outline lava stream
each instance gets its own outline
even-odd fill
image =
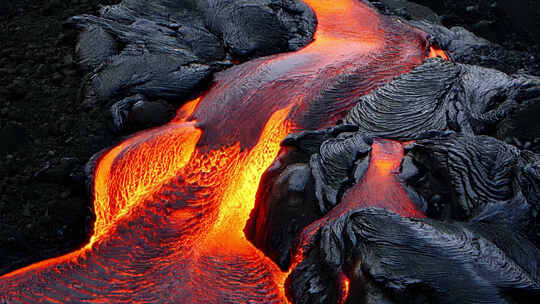
[[[325,216],[306,227],[299,236],[299,241],[295,248],[290,272],[306,258],[307,250],[313,246],[318,232],[326,225],[331,225],[341,217],[346,215],[349,211],[358,210],[362,208],[374,207],[387,209],[403,217],[423,218],[424,214],[411,200],[401,185],[397,177],[399,167],[404,156],[404,143],[383,139],[375,139],[372,145],[369,167],[362,178],[357,184],[346,190],[340,203],[328,212]],[[346,302],[349,292],[350,280],[342,270],[338,276],[335,286],[339,291],[337,302],[341,304]]]
[[[240,303],[286,303],[283,285],[286,275],[269,259],[245,239],[242,231],[252,209],[261,175],[277,155],[281,140],[290,132],[324,127],[333,124],[351,108],[360,96],[420,64],[427,53],[428,39],[421,31],[380,15],[367,5],[355,0],[308,0],[315,13],[319,24],[313,42],[300,51],[261,58],[236,66],[216,75],[214,85],[199,99],[187,104],[179,110],[176,118],[169,124],[134,135],[102,156],[95,171],[94,191],[95,227],[91,241],[83,248],[70,254],[31,265],[0,277],[0,294],[10,302],[81,303]]]
[[[346,191],[340,204],[329,213],[327,217],[335,217],[349,210],[370,207],[379,207],[384,208],[397,214],[404,217],[410,217],[421,218],[425,216],[423,212],[412,202],[401,185],[396,175],[404,154],[403,143],[387,140],[375,140],[372,146],[370,165],[362,180],[358,184]]]

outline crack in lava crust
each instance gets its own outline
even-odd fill
[[[90,242],[84,248],[67,255],[37,263],[0,277],[0,294],[10,302],[154,303],[158,302],[195,303],[287,303],[283,286],[287,273],[281,272],[275,264],[244,238],[243,229],[252,208],[261,175],[277,155],[281,140],[290,132],[324,127],[333,124],[351,108],[359,97],[421,63],[427,53],[428,39],[424,33],[377,13],[366,5],[354,0],[308,0],[316,14],[318,25],[313,42],[300,51],[256,59],[217,74],[214,86],[200,98],[187,104],[179,110],[175,119],[167,125],[137,134],[112,149],[101,158],[95,171],[94,206],[96,215],[95,230]]]

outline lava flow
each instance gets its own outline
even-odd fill
[[[357,185],[346,191],[340,204],[329,212],[328,217],[337,217],[337,214],[343,213],[349,210],[367,207],[381,207],[399,215],[405,217],[412,217],[419,218],[424,217],[424,213],[411,201],[405,191],[396,177],[396,175],[404,154],[403,143],[386,140],[375,140],[372,146],[370,165],[364,177]]]
[[[353,211],[369,207],[383,208],[404,217],[424,218],[424,214],[408,196],[397,177],[400,165],[404,156],[404,143],[383,139],[374,139],[370,153],[370,163],[363,177],[357,184],[346,190],[339,204],[330,210],[325,216],[305,227],[299,236],[293,256],[291,270],[303,262],[310,249],[315,245],[318,233],[327,225],[331,226],[340,221],[340,218]],[[350,279],[341,268],[335,282],[327,284],[332,285],[339,291],[336,296],[337,303],[345,303],[349,295]],[[338,224],[334,227],[342,225]]]
[[[374,10],[357,0],[308,0],[309,4],[316,13],[318,25],[313,42],[299,51],[256,59],[234,67],[216,75],[214,84],[200,99],[190,102],[179,110],[176,118],[167,125],[136,134],[104,154],[96,165],[94,185],[94,205],[96,220],[91,241],[83,248],[70,254],[31,265],[0,277],[0,295],[10,303],[65,303],[280,303],[287,302],[284,291],[285,274],[269,259],[245,239],[243,229],[253,206],[260,177],[277,155],[281,141],[289,132],[326,127],[333,124],[353,106],[360,96],[419,65],[429,52],[426,33],[379,14]]]

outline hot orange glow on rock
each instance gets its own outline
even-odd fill
[[[342,273],[339,275],[340,279],[341,293],[338,299],[338,304],[345,304],[347,301],[349,295],[350,289],[350,279]]]
[[[177,110],[176,115],[173,119],[172,121],[176,121],[180,122],[184,120],[188,117],[194,112],[198,105],[200,101],[201,97],[200,97],[193,100],[187,102],[181,107]]]
[[[287,303],[283,286],[287,273],[281,272],[275,264],[245,239],[243,229],[253,206],[261,175],[277,155],[282,139],[292,131],[316,129],[333,124],[347,112],[361,96],[421,63],[426,52],[426,35],[418,30],[377,14],[374,10],[357,0],[308,0],[317,15],[318,26],[313,43],[299,51],[256,59],[234,67],[216,75],[214,86],[201,97],[184,105],[170,124],[136,134],[102,156],[95,171],[94,190],[94,207],[96,218],[93,235],[89,244],[74,253],[35,264],[0,277],[0,292],[13,302],[33,303],[42,298],[50,302],[183,303]],[[402,156],[401,145],[394,143],[381,142],[374,145],[373,160],[364,182],[344,197],[345,204],[358,204],[356,191],[367,195],[384,206],[405,216],[420,216],[405,197],[392,175]],[[390,192],[394,199],[392,205],[384,205],[382,200]]]
[[[431,46],[429,49],[428,57],[431,58],[435,58],[439,57],[444,59],[446,60],[450,60],[448,56],[444,51],[439,48],[435,46]]]

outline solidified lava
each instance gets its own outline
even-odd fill
[[[288,279],[290,285],[298,288],[288,288],[288,292],[295,303],[345,303],[349,293],[349,276],[341,269],[337,272],[323,270],[325,262],[338,269],[345,261],[345,243],[339,235],[346,223],[343,219],[348,217],[352,212],[369,208],[381,208],[405,218],[424,218],[424,211],[410,199],[397,177],[399,167],[404,155],[403,143],[387,140],[377,139],[372,142],[369,152],[369,156],[365,156],[369,161],[368,168],[361,168],[362,173],[357,178],[356,184],[344,192],[339,204],[334,207],[322,218],[305,227],[300,235],[292,265],[293,270]],[[347,152],[352,147],[369,147],[361,133],[348,138],[324,142],[321,151],[330,151],[333,155],[329,156],[328,163],[313,166],[314,172],[327,171],[333,162],[341,158],[356,158],[344,154],[337,156],[341,152]],[[315,248],[319,242],[321,247]],[[315,162],[320,161],[316,156]],[[328,175],[337,175],[333,172]],[[312,166],[315,158],[312,158]]]
[[[284,149],[262,178],[263,188],[270,194],[258,197],[256,207],[248,226],[248,237],[282,268],[289,265],[284,255],[292,253],[291,272],[286,281],[286,293],[294,303],[415,303],[506,303],[513,300],[519,303],[536,303],[540,294],[537,208],[540,179],[540,156],[530,151],[521,150],[490,137],[471,134],[436,131],[419,134],[413,143],[375,138],[360,127],[348,124],[321,130],[303,132],[289,136],[284,142]],[[365,96],[377,95],[400,82],[399,78]],[[320,213],[301,207],[319,202]]]
[[[499,140],[510,135],[537,132],[540,124],[528,118],[533,113],[538,113],[540,78],[528,75],[508,75],[497,70],[434,59],[427,59],[421,65],[363,96],[337,125],[329,128],[291,134],[284,141],[279,155],[263,176],[260,194],[246,230],[248,238],[283,269],[292,268],[286,284],[287,294],[294,303],[340,303],[346,299],[351,303],[536,303],[540,297],[539,234],[540,155],[526,149],[521,150]]]
[[[243,230],[253,206],[261,175],[276,157],[282,141],[290,132],[322,128],[336,123],[365,94],[422,63],[430,50],[429,39],[422,31],[381,15],[360,1],[348,0],[319,1],[310,0],[306,3],[314,10],[318,23],[313,42],[298,51],[258,58],[233,67],[216,75],[212,86],[202,97],[186,104],[169,124],[136,134],[104,154],[98,161],[94,174],[94,206],[96,217],[93,237],[85,247],[70,254],[38,263],[2,276],[0,282],[1,299],[17,303],[42,301],[48,303],[68,302],[163,303],[285,303],[284,282],[287,274],[246,239]],[[386,182],[384,175],[400,161],[401,155],[386,160],[382,155],[367,172],[379,182]],[[395,210],[409,210],[408,201],[398,192]],[[348,279],[344,278],[342,286],[348,286]]]

